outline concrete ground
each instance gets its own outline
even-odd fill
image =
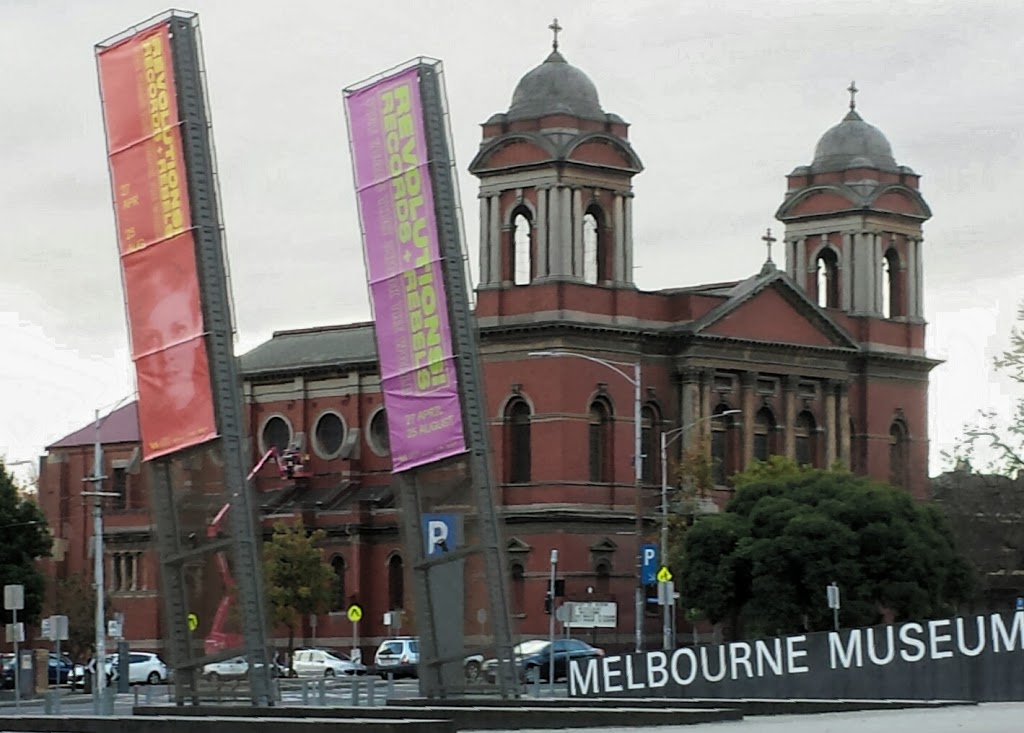
[[[747,717],[743,721],[714,723],[675,727],[574,729],[574,733],[827,733],[891,733],[895,731],[908,731],[912,733],[1020,733],[1024,728],[1024,703],[991,703],[974,706],[957,706],[937,709],[823,714],[797,716]],[[534,730],[530,733],[550,733],[545,730]]]

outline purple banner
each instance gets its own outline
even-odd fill
[[[392,471],[399,472],[465,452],[466,448],[435,214],[418,81],[418,69],[412,68],[345,95],[371,305],[374,317],[382,390],[388,418]]]

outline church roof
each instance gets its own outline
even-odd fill
[[[369,322],[275,332],[272,338],[239,357],[241,372],[246,376],[253,376],[297,369],[312,369],[347,364],[375,362],[377,357],[373,324]]]
[[[138,402],[133,400],[127,404],[102,417],[100,421],[99,436],[100,443],[106,445],[117,443],[132,443],[141,441],[138,419]],[[66,436],[47,446],[46,450],[92,445],[96,442],[97,434],[95,423],[91,421],[88,425]]]
[[[554,114],[568,114],[579,118],[605,121],[606,116],[600,105],[596,86],[584,72],[568,63],[556,48],[549,55],[544,62],[524,75],[515,89],[507,116],[507,120],[532,119]]]
[[[864,121],[855,109],[851,109],[841,122],[828,130],[820,139],[816,146],[814,159],[811,167],[814,172],[832,171],[863,167],[894,171],[898,171],[899,167],[893,155],[891,145],[883,133],[876,127]]]

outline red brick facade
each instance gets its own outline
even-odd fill
[[[530,118],[512,112],[544,108],[524,76],[509,113],[496,115],[483,126],[483,143],[469,169],[480,178],[480,280],[477,301],[493,462],[500,488],[515,632],[526,637],[547,634],[548,618],[543,611],[551,548],[560,550],[559,575],[566,580],[566,600],[610,600],[618,602],[618,629],[583,636],[611,649],[632,644],[638,544],[656,539],[660,502],[659,431],[689,426],[671,456],[703,435],[728,476],[763,454],[778,453],[822,466],[840,463],[883,481],[892,479],[920,498],[925,496],[928,464],[927,405],[928,373],[937,363],[925,357],[920,273],[921,224],[931,215],[917,191],[917,174],[887,161],[859,157],[834,170],[838,143],[822,141],[814,164],[794,170],[782,209],[784,270],[770,262],[745,280],[643,293],[633,284],[632,177],[642,169],[620,117],[600,112],[581,75],[555,53],[537,69],[585,100]],[[329,533],[325,556],[341,573],[337,611],[356,598],[366,613],[360,631],[365,651],[387,634],[381,615],[395,608],[407,609],[402,632],[415,631],[386,453],[375,418],[382,406],[370,323],[282,333],[242,358],[252,455],[261,456],[270,443],[302,442],[310,478],[285,482],[269,467],[255,479],[268,530],[275,520],[296,517]],[[132,508],[107,512],[107,551],[142,553],[137,586],[114,592],[113,603],[128,616],[127,634],[140,648],[159,646],[159,616],[143,472],[130,477]],[[91,526],[77,489],[90,469],[88,448],[51,448],[40,483],[43,506],[68,551],[54,562],[57,575],[88,570]],[[606,366],[570,356],[539,358],[536,351],[565,351],[630,365],[640,360],[646,465],[639,501],[633,481],[633,384]],[[318,617],[315,635],[324,643],[346,647],[353,627],[339,613]],[[475,610],[485,606],[484,577],[467,578],[466,629],[476,632]],[[877,147],[874,128],[848,115],[850,129]],[[108,461],[131,458],[133,444],[108,445]],[[660,634],[660,614],[650,614],[644,627],[651,644]],[[727,409],[742,411],[726,421],[711,416]],[[720,504],[730,496],[727,479],[716,494]],[[644,532],[636,533],[638,505]]]

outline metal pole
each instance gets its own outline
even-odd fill
[[[104,578],[102,500],[100,494],[102,490],[102,448],[100,434],[100,413],[98,408],[95,413],[95,432],[93,477],[94,491],[93,521],[94,547],[94,580],[96,592],[95,635],[95,669],[93,677],[94,713],[100,715],[103,709],[101,697],[106,680],[105,669],[105,635]]]
[[[834,621],[834,630],[838,632],[840,627],[839,624],[839,611],[838,607],[833,609]]]
[[[634,479],[636,522],[637,564],[637,582],[635,604],[635,645],[637,653],[642,651],[643,623],[643,615],[644,607],[642,577],[642,552],[640,548],[642,543],[643,523],[641,495],[642,467],[642,445],[641,404],[642,400],[641,389],[641,365],[639,359],[634,366]]]
[[[61,708],[61,682],[60,671],[62,667],[61,642],[61,634],[57,632],[56,647],[56,653],[58,662],[57,673],[57,686],[55,698],[55,713],[60,716]],[[67,680],[71,680],[70,671]]]
[[[548,650],[549,662],[549,696],[553,696],[554,692],[554,669],[555,665],[554,644],[555,616],[555,590],[556,570],[558,558],[558,549],[551,549],[550,562],[551,570],[549,586],[549,591],[551,600],[549,622],[549,646]]]
[[[21,660],[19,647],[18,636],[14,636],[14,665],[15,687],[15,708],[20,708],[20,676]],[[17,634],[17,609],[12,609],[13,623],[15,630]]]
[[[661,432],[660,439],[661,496],[661,507],[662,511],[661,524],[661,560],[663,565],[668,566],[668,504],[667,500],[668,492],[667,463],[667,436],[666,432]],[[663,608],[663,649],[668,650],[672,647],[671,608],[667,598],[663,598],[664,603]]]

